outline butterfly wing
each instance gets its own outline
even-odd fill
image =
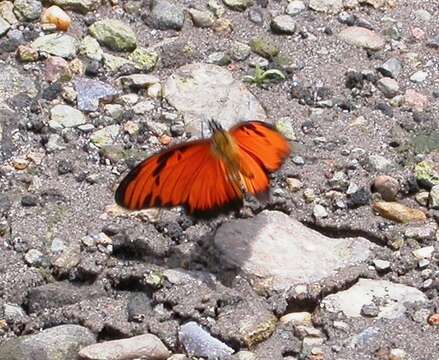
[[[155,207],[164,207],[185,206],[189,213],[208,213],[232,205],[238,206],[241,201],[240,194],[235,191],[232,185],[228,180],[227,173],[223,163],[212,153],[210,140],[200,140],[178,145],[148,158],[136,166],[122,181],[116,191],[115,200],[119,205],[132,210]]]
[[[247,191],[256,194],[268,191],[269,183],[268,174],[279,169],[285,159],[290,153],[290,147],[286,139],[271,125],[260,121],[250,121],[241,123],[235,126],[230,130],[230,134],[237,145],[240,153],[241,165],[242,172],[246,175],[243,179],[245,183]]]

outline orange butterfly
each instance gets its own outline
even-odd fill
[[[212,137],[208,139],[197,140],[177,145],[149,157],[133,168],[120,184],[115,193],[115,199],[118,205],[133,210],[156,207],[165,207],[184,206],[190,215],[201,215],[214,214],[219,210],[242,207],[244,193],[250,193],[255,195],[267,192],[269,188],[268,174],[279,169],[285,159],[290,153],[290,147],[285,138],[269,124],[258,121],[241,122],[226,132],[216,121],[209,121]]]

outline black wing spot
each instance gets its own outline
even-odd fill
[[[247,128],[252,131],[256,134],[261,137],[266,137],[264,133],[260,132],[253,124],[249,124],[245,126],[247,127],[245,128]]]
[[[143,203],[143,208],[149,208],[152,196],[152,195],[150,192],[145,198],[144,202]]]
[[[160,184],[160,174],[157,174],[155,177],[155,183],[158,187]]]

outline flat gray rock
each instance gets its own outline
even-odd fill
[[[275,289],[286,289],[299,284],[308,284],[316,282],[335,274],[342,269],[365,261],[370,254],[370,250],[374,245],[364,238],[329,238],[305,226],[296,220],[278,211],[264,211],[254,218],[234,220],[223,224],[218,230],[215,236],[215,244],[223,254],[224,260],[242,269],[243,273],[265,279],[270,279]]]
[[[39,51],[45,52],[51,55],[58,56],[67,59],[73,59],[76,55],[78,49],[78,45],[76,39],[69,35],[55,33],[41,36],[34,40],[31,45],[33,48]]]
[[[266,120],[266,115],[264,109],[253,94],[239,81],[234,79],[231,72],[217,65],[196,63],[180,67],[166,82],[163,89],[164,98],[180,112],[184,115],[187,126],[186,130],[197,136],[202,132],[202,122],[213,119],[220,122],[227,129],[239,121],[258,120]],[[205,122],[203,131],[207,127]]]
[[[395,319],[403,316],[406,309],[404,303],[426,302],[427,298],[423,293],[415,288],[400,284],[394,283],[384,280],[360,279],[356,284],[347,290],[334,294],[330,295],[323,299],[321,305],[322,309],[331,312],[337,312],[342,311],[346,316],[353,317],[360,317],[362,308],[365,305],[375,304],[380,309],[377,318]]]

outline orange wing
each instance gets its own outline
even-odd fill
[[[244,172],[251,175],[244,178],[247,190],[255,194],[268,191],[269,185],[269,180],[267,174],[275,171],[279,169],[286,157],[290,154],[291,150],[287,141],[272,125],[259,121],[251,121],[241,123],[233,127],[230,131],[232,137],[238,146],[240,152],[241,166]]]
[[[234,189],[228,179],[223,163],[214,156],[211,150],[211,140],[200,140],[178,145],[148,158],[136,166],[122,181],[116,191],[115,200],[119,205],[132,210],[155,207],[164,207],[185,206],[190,214],[208,214],[222,208],[237,207],[242,203],[241,196]]]

